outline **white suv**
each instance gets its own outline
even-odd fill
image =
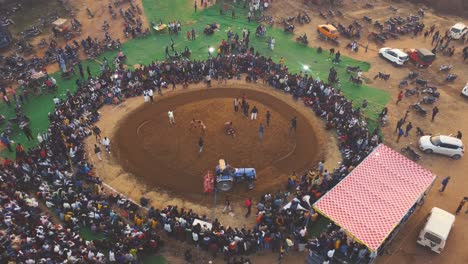
[[[441,135],[439,136],[422,136],[419,141],[419,148],[424,152],[429,154],[431,153],[435,153],[451,157],[453,159],[460,159],[464,154],[464,147],[462,142],[460,139],[448,136]]]
[[[465,86],[462,90],[461,95],[467,97],[468,97],[468,81]]]
[[[462,36],[468,32],[468,26],[462,23],[456,23],[450,30],[450,35],[453,39],[457,40],[461,38]]]
[[[386,59],[391,62],[395,65],[403,65],[409,60],[408,54],[399,49],[392,49],[388,47],[384,47],[379,50],[379,54],[381,57]]]

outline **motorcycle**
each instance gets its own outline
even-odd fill
[[[427,80],[418,78],[416,79],[410,83],[415,83],[424,87],[428,86],[427,85]]]
[[[399,89],[400,88],[408,86],[408,81],[406,80],[402,80],[401,82],[400,80],[398,87],[399,85]]]
[[[358,85],[362,85],[363,82],[360,78],[356,77],[355,77],[351,75],[349,79],[351,82]]]
[[[383,79],[385,81],[386,81],[390,78],[390,74],[387,74],[380,72],[378,74],[374,76],[374,80],[378,79],[376,78]]]
[[[410,108],[414,110],[420,115],[424,117],[427,115],[427,111],[423,109],[420,105],[420,103],[416,103],[411,105],[410,104]]]
[[[408,97],[416,94],[417,92],[417,90],[415,89],[406,89],[405,94],[406,97]]]
[[[446,82],[451,82],[455,80],[458,76],[455,74],[449,74],[445,79]]]
[[[438,92],[436,87],[427,87],[427,88],[422,90],[422,93],[431,95],[433,97],[438,98],[440,97],[440,93]]]
[[[306,45],[308,44],[308,40],[306,34],[302,35],[296,38],[296,42]]]
[[[295,26],[292,24],[288,24],[290,23],[284,22],[286,23],[284,27],[284,32],[290,33],[294,32]]]
[[[429,96],[424,96],[420,102],[418,103],[423,104],[434,104],[437,100],[437,98]]]
[[[417,78],[420,74],[416,72],[411,71],[410,73],[409,71],[408,78],[409,79],[413,79]]]
[[[408,145],[407,147],[401,149],[401,152],[404,154],[408,155],[413,161],[417,161],[420,160],[421,156],[413,149]]]
[[[346,68],[346,72],[349,73],[353,72],[357,72],[361,70],[360,66],[347,66]]]
[[[452,69],[452,65],[450,64],[442,64],[439,69],[439,71],[441,71],[446,72],[451,70]]]

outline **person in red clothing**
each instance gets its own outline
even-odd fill
[[[252,200],[252,198],[249,198],[245,200],[245,205],[247,209],[247,212],[245,216],[246,218],[250,216],[251,212]]]
[[[398,95],[396,103],[398,106],[398,104],[403,98],[403,91],[400,91],[400,93]]]

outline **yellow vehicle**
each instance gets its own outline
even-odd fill
[[[326,25],[319,25],[317,28],[317,32],[322,35],[330,39],[336,39],[339,37],[339,33],[337,29],[332,25],[328,24],[324,24]]]

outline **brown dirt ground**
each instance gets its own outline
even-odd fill
[[[99,162],[92,152],[95,139],[91,137],[87,139],[86,143],[91,162],[95,164],[100,177],[118,191],[137,201],[143,195],[150,198],[154,206],[160,208],[170,204],[193,209],[202,214],[211,215],[213,196],[200,194],[202,190],[201,177],[206,170],[215,168],[219,155],[217,145],[226,144],[233,148],[221,154],[232,155],[230,162],[235,166],[239,164],[259,164],[258,175],[259,179],[253,192],[248,194],[253,196],[255,202],[259,193],[283,187],[287,178],[293,170],[297,170],[298,174],[311,167],[320,159],[325,159],[327,168],[334,168],[340,158],[333,135],[325,134],[322,124],[310,110],[283,93],[259,84],[254,86],[241,82],[233,81],[226,85],[208,90],[202,86],[192,87],[186,90],[167,91],[162,97],[158,96],[154,105],[149,104],[143,105],[142,97],[129,99],[119,106],[107,106],[101,109],[102,119],[96,124],[103,130],[103,136],[110,136],[114,150],[111,157],[106,156],[103,162]],[[143,170],[136,169],[137,178],[132,172],[136,168],[124,169],[129,162],[139,166],[139,162],[148,162],[144,156],[141,160],[132,160],[133,156],[141,155],[141,140],[135,134],[135,127],[145,119],[143,115],[149,115],[161,131],[152,140],[152,146],[159,147],[172,155],[179,155],[173,150],[169,151],[169,145],[164,146],[167,142],[181,141],[176,147],[186,149],[182,153],[192,153],[183,157],[181,162],[171,161],[162,155],[154,155],[159,150],[150,148],[151,163],[141,164],[149,170],[165,177],[161,179]],[[264,119],[264,106],[272,110],[272,120],[270,128],[265,129],[263,143],[256,141],[258,121],[246,121],[239,112],[237,117],[233,114],[231,101],[234,96],[240,96],[242,92],[246,93],[248,100],[259,102],[260,112],[259,119]],[[219,196],[216,216],[226,225],[243,226],[245,221],[234,216],[242,213],[246,188],[240,185],[234,187],[234,191],[227,194],[233,202],[234,213],[229,215],[220,214],[225,194]],[[197,94],[203,94],[203,98],[213,95],[214,103],[218,102],[228,100],[225,117],[220,113],[215,114],[212,122],[210,118],[212,114],[199,109],[192,112],[185,108],[212,102],[209,100],[193,103],[189,103],[200,98]],[[202,115],[207,128],[205,143],[205,152],[198,159],[197,150],[197,139],[200,132],[189,131],[189,123],[195,113]],[[230,138],[222,133],[222,121],[232,119],[239,134],[236,138]],[[298,115],[298,130],[295,140],[289,138],[287,131],[290,113]],[[173,107],[180,99],[181,105],[175,108],[176,125],[171,128],[168,122],[166,105]],[[258,157],[263,150],[272,149],[267,145],[274,142],[283,150],[262,158]],[[252,163],[236,156],[245,150],[235,144],[237,140],[246,146],[246,151],[251,151]],[[122,133],[119,125],[130,121],[135,121],[128,124],[131,140],[121,140]],[[131,148],[136,148],[128,155],[119,154],[123,148],[128,148],[127,142],[131,142]],[[281,156],[288,156],[283,160],[272,165],[267,164]],[[296,139],[298,144],[292,155],[287,155]],[[161,185],[174,191],[163,190],[154,186]],[[314,134],[304,134],[309,128]],[[163,161],[170,165],[155,165]],[[307,156],[297,154],[306,152]],[[222,97],[231,99],[216,99]],[[179,126],[185,128],[177,130]]]
[[[297,112],[285,103],[263,92],[247,91],[246,95],[251,106],[256,106],[259,110],[258,120],[249,120],[242,113],[233,111],[232,98],[242,95],[244,89],[211,89],[188,92],[168,99],[159,100],[154,104],[145,104],[117,124],[117,131],[114,137],[115,147],[115,155],[125,169],[131,172],[151,186],[159,186],[173,191],[176,195],[185,197],[203,193],[203,176],[207,170],[213,171],[219,158],[223,158],[236,167],[256,167],[258,178],[256,191],[248,195],[258,194],[279,186],[285,181],[278,176],[289,174],[293,171],[303,171],[311,167],[320,151],[315,149],[318,145],[313,134],[313,129],[300,114],[298,118],[299,127],[296,135],[289,136],[289,119]],[[190,121],[194,118],[202,120],[207,127],[204,139],[204,149],[202,155],[198,154],[198,140],[202,135],[199,129],[190,129]],[[237,136],[233,138],[224,133],[223,126],[225,121],[232,121],[237,131]],[[266,128],[265,119],[266,109],[271,110],[273,118],[270,128]],[[176,122],[172,127],[168,121],[167,110],[174,110]],[[265,124],[264,140],[260,140],[258,134],[259,123]],[[237,185],[235,193],[239,195],[247,190],[245,185]]]
[[[392,74],[389,82],[379,81],[369,81],[368,85],[389,91],[393,97],[387,106],[389,110],[389,119],[388,124],[383,131],[385,138],[384,143],[399,151],[402,147],[412,143],[417,146],[418,138],[413,130],[409,137],[402,139],[399,144],[395,142],[396,136],[394,132],[397,120],[403,117],[410,104],[417,102],[421,98],[411,97],[404,98],[398,106],[394,103],[399,92],[398,82],[406,76],[410,70],[421,72],[423,78],[428,80],[430,85],[437,86],[441,94],[439,101],[435,104],[441,110],[435,122],[430,122],[430,117],[422,118],[411,111],[408,120],[413,123],[415,129],[418,125],[426,132],[434,134],[454,135],[459,130],[464,134],[468,133],[468,122],[463,122],[467,117],[467,100],[459,96],[461,90],[467,81],[466,73],[468,69],[467,62],[463,62],[461,55],[464,46],[459,43],[452,42],[456,49],[455,55],[451,58],[439,54],[431,67],[427,69],[418,69],[410,64],[404,67],[397,68],[377,56],[377,50],[382,47],[370,42],[368,54],[364,52],[363,48],[357,53],[351,52],[343,47],[350,41],[342,37],[340,50],[343,55],[371,63],[371,70],[363,75],[371,79],[379,71]],[[429,194],[423,207],[416,212],[403,227],[396,239],[389,246],[386,254],[378,259],[378,263],[468,263],[468,254],[466,249],[468,226],[468,216],[460,214],[450,235],[445,248],[441,254],[437,255],[417,245],[416,240],[425,217],[432,207],[439,207],[450,212],[454,212],[460,200],[467,195],[465,173],[468,169],[468,164],[465,157],[458,161],[454,161],[444,157],[435,155],[427,155],[422,153],[420,164],[439,176],[436,180],[435,185]],[[345,13],[345,18],[333,18],[329,20],[347,25],[356,19],[366,28],[362,17],[366,15],[382,22],[392,15],[406,16],[417,11],[419,7],[406,3],[396,3],[392,1],[372,1],[375,5],[374,9],[367,9],[361,8],[366,2],[359,2],[345,1],[343,6],[338,9]],[[296,15],[300,11],[306,11],[312,19],[310,25],[300,26],[296,25],[296,31],[292,39],[303,33],[308,33],[311,46],[329,48],[329,44],[316,38],[315,26],[327,22],[318,15],[318,6],[307,7],[297,2],[283,0],[276,0],[269,12],[274,15],[275,21],[287,16]],[[430,37],[426,41],[422,35],[415,38],[404,36],[397,40],[391,40],[386,42],[385,46],[406,49],[420,47],[431,49]],[[464,20],[455,16],[439,16],[428,10],[423,22],[429,27],[434,23],[442,33],[456,22]],[[452,72],[460,76],[452,83],[448,84],[443,81],[446,75],[438,71],[440,64],[453,64]],[[444,194],[438,192],[441,180],[448,175],[453,176]],[[395,15],[387,8],[391,5],[397,7],[398,11]],[[365,46],[367,42],[365,38],[359,42],[361,46]],[[426,110],[431,111],[432,106],[423,106]],[[329,7],[320,8],[326,13]],[[368,26],[371,31],[373,26]]]

